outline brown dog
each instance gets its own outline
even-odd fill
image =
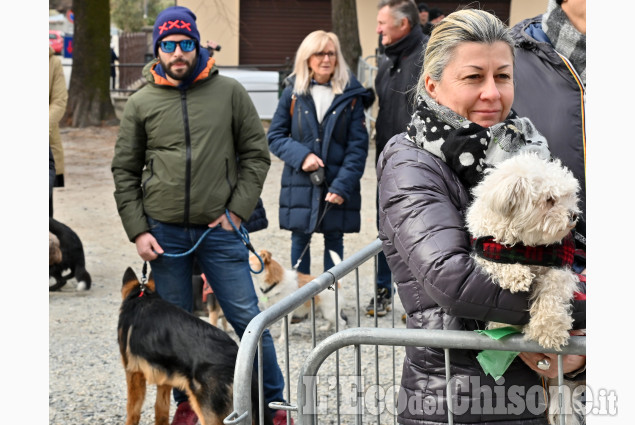
[[[251,269],[258,271],[264,266],[264,270],[260,273],[253,275],[256,291],[259,295],[260,300],[267,308],[295,291],[315,279],[315,276],[304,274],[292,269],[286,269],[272,257],[271,252],[262,249],[258,254],[262,261],[262,265],[257,256],[253,255],[249,258]],[[335,321],[339,319],[339,328],[344,329],[347,324],[347,317],[343,310],[343,306],[347,304],[340,284],[338,281],[338,306],[340,311],[336,313],[335,290],[325,290],[313,298],[316,311],[321,313],[326,322],[319,330],[327,331],[335,327]],[[309,300],[294,311],[291,323],[297,322],[297,318],[307,317],[311,310],[311,301]],[[283,319],[279,341],[284,342],[286,331],[284,327],[286,323]],[[341,261],[335,253],[331,252],[335,265]]]
[[[200,273],[192,275],[193,312],[194,315],[201,317],[208,317],[211,324],[218,327],[218,323],[220,319],[224,331],[228,331],[228,322],[212,289],[204,274]]]

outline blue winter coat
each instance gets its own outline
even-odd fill
[[[318,123],[315,105],[311,95],[298,95],[292,117],[290,113],[293,90],[293,80],[283,92],[268,132],[269,150],[285,163],[281,179],[281,190],[279,204],[279,228],[308,233],[316,232],[327,233],[337,231],[345,233],[359,232],[361,224],[360,212],[361,206],[360,180],[363,174],[368,151],[368,136],[364,119],[364,104],[375,97],[351,75],[350,81],[342,94],[336,95],[321,124]],[[311,183],[309,174],[301,170],[302,162],[312,152],[322,159],[325,165],[326,187],[317,187]],[[328,191],[337,194],[346,200],[342,205],[332,205],[318,227],[317,225],[326,203],[324,199]]]

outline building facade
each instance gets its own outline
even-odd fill
[[[214,53],[218,64],[227,66],[246,65],[269,65],[293,62],[295,51],[304,37],[309,33],[318,29],[331,30],[331,0],[177,0],[177,4],[191,9],[197,16],[197,24],[203,43],[207,40],[213,41],[221,45],[221,50]],[[493,12],[504,21],[512,25],[523,19],[542,13],[546,8],[547,0],[484,0],[479,3],[481,8]],[[376,32],[377,0],[356,0],[359,34],[363,57],[374,56],[378,41]],[[443,1],[425,1],[431,7],[439,7],[448,13],[474,3],[442,0]]]

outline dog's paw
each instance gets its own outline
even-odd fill
[[[87,282],[83,281],[79,281],[77,284],[77,288],[76,286],[77,291],[86,291],[88,288]]]
[[[569,338],[568,332],[564,334],[556,335],[544,335],[537,340],[540,345],[546,348],[551,348],[561,352],[563,346],[567,345]]]
[[[333,324],[329,321],[327,320],[325,324],[318,328],[318,330],[322,332],[332,330],[330,329],[334,327]]]
[[[531,271],[531,269],[527,266],[516,264],[501,264],[477,258],[477,261],[480,265],[491,277],[494,282],[502,288],[514,292],[528,292],[535,276]]]
[[[511,291],[512,293],[519,292],[528,292],[535,276],[529,267],[514,265],[504,265],[502,269],[503,273],[499,277],[499,282],[500,286]]]
[[[514,282],[506,289],[509,289],[511,293],[520,292],[528,292],[531,286],[532,280],[530,279],[528,280],[522,280]]]
[[[543,326],[532,326],[531,321],[524,329],[525,339],[531,340],[536,342],[542,346],[549,349],[553,349],[557,351],[561,351],[562,347],[567,344],[570,336],[567,330],[561,330],[550,328]]]

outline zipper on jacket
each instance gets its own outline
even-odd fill
[[[186,94],[185,90],[180,90],[183,119],[186,151],[185,184],[185,194],[184,217],[183,223],[185,227],[189,226],[190,201],[191,179],[191,141],[188,115]]]
[[[299,139],[297,140],[301,141],[303,140],[302,133],[302,109],[300,105],[298,107],[298,123]]]
[[[572,63],[563,55],[556,51],[559,56],[572,75],[578,86],[580,90],[581,98],[580,103],[582,122],[582,136],[584,160],[585,180],[586,182],[586,117],[585,113],[586,99],[586,90],[581,78]]]
[[[231,194],[232,193],[233,193],[234,188],[230,179],[229,170],[229,160],[227,159],[225,159],[225,175],[226,181],[228,185]]]

